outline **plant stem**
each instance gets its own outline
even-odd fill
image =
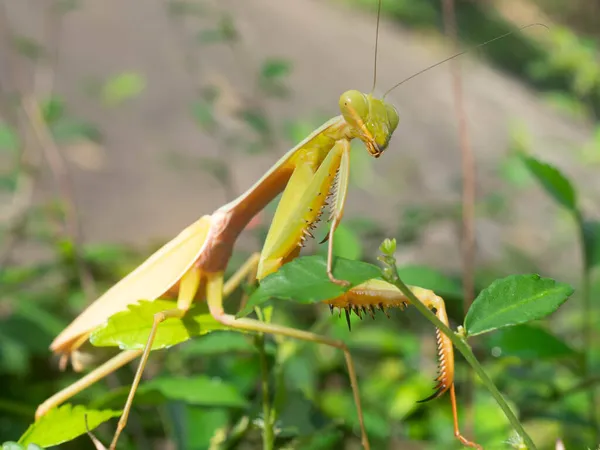
[[[395,258],[387,255],[378,258],[388,266],[384,271],[384,276],[387,281],[395,285],[409,300],[413,306],[448,337],[456,348],[458,349],[480,378],[482,382],[494,398],[515,430],[521,437],[529,450],[537,450],[536,446],[508,405],[501,394],[475,357],[470,347],[464,338],[455,333],[447,326],[437,318],[433,312],[428,308],[416,297],[405,283],[401,281],[398,275]]]
[[[582,300],[582,311],[581,309],[583,328],[582,333],[583,351],[584,355],[583,374],[582,378],[588,378],[591,374],[591,362],[594,351],[593,339],[594,317],[592,309],[590,265],[586,233],[586,225],[581,213],[577,210],[575,217],[579,231],[580,247],[583,261],[582,266],[581,292]],[[588,390],[589,413],[589,420],[593,427],[594,441],[596,442],[600,441],[600,430],[598,424],[598,418],[596,412],[596,390],[593,386]]]
[[[273,425],[269,386],[269,371],[266,352],[265,349],[265,341],[263,333],[258,333],[255,338],[255,342],[259,352],[260,365],[261,369],[261,386],[262,394],[263,416],[263,450],[273,450],[275,438],[274,434]],[[262,321],[264,320],[262,312],[259,308],[256,308],[258,318]]]

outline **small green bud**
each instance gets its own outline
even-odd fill
[[[389,256],[393,256],[396,250],[396,239],[394,238],[392,239],[386,238],[382,243],[379,248],[381,252],[385,255]]]

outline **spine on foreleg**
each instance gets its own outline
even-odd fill
[[[350,315],[353,311],[361,320],[368,312],[373,318],[376,311],[381,310],[387,314],[387,308],[397,308],[404,309],[409,303],[408,298],[395,286],[382,280],[373,279],[352,288],[340,296],[323,301],[329,305],[332,312],[337,308],[345,311],[349,329],[350,327]],[[435,391],[432,395],[420,402],[424,402],[439,397],[452,386],[454,377],[454,366],[453,345],[449,338],[437,328],[436,330],[436,339],[439,363]],[[424,305],[433,310],[440,321],[447,325],[448,321],[444,300],[432,291],[418,287],[410,287],[411,291]]]

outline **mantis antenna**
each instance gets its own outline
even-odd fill
[[[378,44],[379,32],[380,20],[381,12],[382,0],[379,0],[378,5],[377,15],[376,30],[375,48],[374,55],[374,60],[373,83],[371,93],[375,92],[374,91],[376,86],[377,76],[377,70],[378,48]]]
[[[550,29],[547,25],[540,23],[534,23],[523,26],[516,30],[511,31],[496,37],[477,45],[457,53],[425,68],[417,72],[405,79],[401,81],[385,92],[382,98],[384,99],[389,93],[401,85],[417,76],[422,74],[455,58],[477,49],[485,46],[495,41],[499,40],[526,29],[535,26],[541,26],[548,30]]]

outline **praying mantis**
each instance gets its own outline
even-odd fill
[[[135,394],[151,351],[158,328],[165,320],[184,317],[194,301],[206,301],[211,315],[220,323],[232,329],[279,335],[322,344],[339,349],[343,352],[359,421],[363,449],[369,450],[370,446],[364,422],[355,368],[350,352],[344,342],[309,332],[245,318],[238,318],[225,312],[223,302],[246,278],[259,281],[299,255],[301,248],[329,204],[331,210],[329,231],[327,237],[327,273],[332,283],[347,286],[347,281],[334,278],[333,272],[334,233],[342,219],[348,191],[351,141],[357,139],[361,141],[370,155],[378,159],[389,146],[391,138],[399,123],[397,109],[383,99],[351,89],[339,97],[340,114],[326,122],[284,155],[252,186],[237,198],[191,224],[95,301],[54,339],[50,347],[53,352],[61,355],[61,367],[65,367],[69,359],[76,370],[81,368],[77,358],[79,349],[88,339],[91,333],[114,314],[141,300],[154,300],[170,294],[177,297],[176,308],[156,313],[145,349],[123,351],[40,405],[36,413],[37,418],[120,367],[140,357],[140,361],[121,417],[109,448],[114,449],[127,422]],[[396,287],[381,280],[371,280],[346,291],[343,295],[324,301],[332,308],[344,309],[348,322],[350,313],[374,313],[375,308],[404,307],[409,301]],[[227,280],[223,277],[237,238],[252,218],[281,192],[281,197],[261,252],[253,255]],[[461,435],[459,430],[454,382],[454,365],[453,346],[447,337],[437,329],[439,365],[436,390],[425,402],[449,391],[454,420],[454,434],[465,446],[482,448]],[[416,297],[432,310],[443,323],[449,324],[443,299],[431,291],[417,287],[410,287]],[[394,86],[388,93],[404,82],[423,72],[466,52],[460,52],[419,72]]]

